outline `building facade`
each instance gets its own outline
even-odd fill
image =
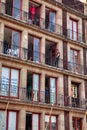
[[[0,130],[87,130],[87,67],[87,24],[86,5],[85,5],[78,1],[71,0],[71,3],[67,0],[4,0],[0,0]],[[57,57],[57,50],[59,54]]]

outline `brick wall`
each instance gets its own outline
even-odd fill
[[[62,0],[62,3],[74,9],[83,13],[84,13],[84,4],[81,2],[77,0]]]

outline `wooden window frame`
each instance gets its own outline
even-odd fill
[[[74,28],[74,21],[76,24],[76,31],[77,37],[76,35],[76,40],[78,40],[78,21],[74,19],[70,18],[70,20],[72,24],[72,29],[70,28],[71,33],[72,31],[72,38],[74,41],[74,31],[75,33]]]
[[[15,112],[16,114],[16,130],[18,130],[18,112],[13,110],[8,110],[6,114],[6,130],[8,130],[9,118],[9,113],[11,112]],[[5,112],[5,110],[0,110],[1,111]]]
[[[8,96],[7,96],[2,95],[4,96],[0,95],[0,96],[5,97],[18,99],[19,97],[19,90],[20,78],[20,70],[16,68],[6,67],[8,66],[4,66],[1,68],[5,68],[9,69],[9,73],[10,71],[9,76],[9,87],[8,94],[9,92]],[[17,96],[10,96],[10,92],[11,80],[11,73],[12,69],[17,70],[18,70],[18,92]]]
[[[72,122],[74,119],[75,123],[76,130],[78,130],[77,125],[78,120],[80,119],[80,130],[82,130],[82,118],[76,117],[72,117]]]

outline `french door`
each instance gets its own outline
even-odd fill
[[[50,78],[50,103],[56,103],[56,79],[54,78]]]
[[[49,14],[49,27],[51,31],[55,31],[55,12],[50,11]]]
[[[33,60],[37,62],[41,61],[40,60],[40,39],[38,38],[34,38],[33,43]]]
[[[37,74],[33,74],[33,101],[38,101],[39,97],[39,75]]]
[[[79,67],[80,62],[79,51],[78,51],[71,49],[70,52],[70,62],[71,70],[75,72],[79,72],[80,66]]]

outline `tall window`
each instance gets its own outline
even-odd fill
[[[82,130],[82,118],[73,117],[72,120],[72,124],[73,130]]]
[[[45,83],[45,102],[48,103],[56,103],[56,78],[53,78],[46,76]]]
[[[0,91],[0,95],[7,96],[18,97],[18,91],[19,77],[19,70],[14,69],[5,67],[3,67],[2,70],[2,82]]]
[[[80,66],[79,67],[80,62],[79,51],[71,49],[70,50],[70,64],[71,70],[75,72],[79,72]]]
[[[34,37],[30,35],[29,34],[28,41],[28,48],[29,52],[28,55],[29,59],[37,62],[40,62],[40,55],[41,57],[40,53],[41,55],[40,50],[40,39],[36,37]]]
[[[76,83],[73,83],[72,81],[71,86],[71,92],[72,102],[72,106],[79,107],[80,107],[80,99],[79,101],[80,97],[80,84]]]
[[[34,24],[38,26],[40,26],[40,11],[41,7],[40,9],[41,5],[38,4],[33,2],[29,2],[29,22],[30,24]]]
[[[21,33],[17,31],[10,29],[6,27],[5,26],[4,35],[4,53],[10,55],[17,57],[19,57],[20,47],[21,37]]]
[[[2,130],[17,130],[17,112],[14,112],[14,111],[8,111],[5,116],[5,111],[0,111],[0,126],[2,126]],[[3,119],[4,119],[4,122],[3,122]],[[3,122],[3,125],[2,122]],[[5,117],[3,118],[3,117]]]
[[[55,23],[56,19],[56,15],[55,11],[53,11],[47,8],[46,11],[46,19],[45,17],[46,21],[46,24],[45,22],[46,28],[47,29],[49,29],[51,31],[55,31],[56,27]]]
[[[70,19],[70,38],[74,40],[77,40],[78,38],[78,22],[72,19]]]
[[[30,73],[28,73],[27,82],[27,95],[29,100],[38,101],[39,99],[39,84],[40,80],[39,82],[40,76],[39,74],[32,73],[34,74]]]
[[[10,15],[18,19],[22,18],[21,17],[21,4],[22,0],[6,0],[6,14]]]
[[[45,129],[48,130],[57,130],[57,120],[56,116],[53,116],[45,115]]]
[[[26,130],[39,130],[40,129],[39,126],[40,128],[39,123],[39,114],[29,113],[27,113],[26,116]]]

